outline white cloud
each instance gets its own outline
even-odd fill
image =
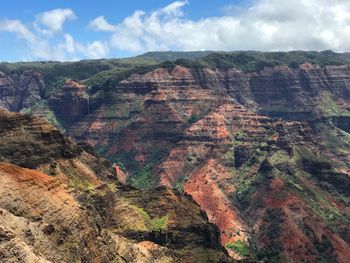
[[[78,49],[85,57],[95,59],[101,58],[105,58],[109,52],[109,50],[108,45],[100,41],[94,41],[94,42],[86,44],[83,44],[77,43],[77,47]]]
[[[32,28],[37,30],[35,31],[31,30],[27,27],[17,20],[8,20],[0,21],[0,31],[5,31],[15,33],[20,37],[25,40],[30,52],[29,56],[33,59],[48,60],[57,60],[61,61],[68,60],[75,60],[83,58],[97,58],[106,57],[109,52],[109,48],[107,44],[101,41],[96,40],[94,41],[83,43],[76,41],[72,35],[67,33],[63,32],[63,26],[66,21],[75,19],[77,17],[72,9],[54,9],[37,15]],[[96,25],[103,20],[102,16],[101,19],[97,19]],[[107,25],[103,25],[101,29]]]
[[[34,43],[35,41],[35,36],[21,21],[17,20],[2,20],[4,21],[0,21],[0,31],[4,31],[14,33],[19,37],[31,43]]]
[[[71,20],[76,19],[76,16],[72,9],[55,9],[53,10],[47,11],[42,13],[38,15],[36,20],[35,25],[41,32],[48,34],[53,34],[53,33],[61,31],[63,27],[63,25],[67,20]],[[40,27],[44,26],[44,28],[43,29]]]
[[[189,3],[187,0],[182,0],[184,1],[178,1],[174,2],[163,8],[154,13],[154,14],[159,15],[163,15],[161,14],[172,16],[182,16],[183,14],[181,8]]]
[[[65,34],[64,36],[65,40],[65,42],[64,46],[67,51],[67,52],[72,53],[75,51],[75,41],[73,37],[69,34]]]
[[[350,50],[350,39],[347,35],[350,31],[350,1],[344,0],[254,0],[250,6],[245,8],[232,6],[226,6],[224,16],[204,18],[196,21],[184,18],[182,9],[190,2],[186,1],[177,1],[161,9],[151,12],[138,11],[126,18],[120,23],[115,25],[108,23],[104,17],[97,18],[91,22],[95,30],[113,32],[110,41],[111,48],[132,52],[142,52],[152,50],[261,50],[265,51],[298,49],[311,50],[317,50],[332,49],[338,51],[345,51]]]
[[[96,41],[84,43],[81,43],[75,40],[73,36],[67,33],[63,33],[62,38],[59,37],[53,40],[51,35],[45,34],[36,34],[22,23],[20,20],[0,20],[0,31],[10,32],[15,34],[20,38],[24,40],[28,48],[28,55],[26,56],[26,60],[56,60],[60,61],[69,60],[75,60],[83,58],[97,58],[106,57],[109,51],[108,45],[101,41]]]
[[[95,39],[85,42],[79,42],[78,37],[64,31],[64,23],[77,17],[72,9],[54,9],[37,15],[34,19],[33,23],[26,25],[20,20],[0,20],[0,30],[12,33],[24,40],[28,48],[28,59],[53,60],[64,60],[107,57],[114,52],[128,52],[132,54],[149,51],[166,50],[259,50],[263,51],[286,50],[319,50],[332,49],[336,51],[350,51],[350,0],[249,0],[250,5],[237,6],[231,5],[224,7],[222,16],[204,18],[197,20],[189,19],[185,14],[184,9],[191,4],[190,0],[179,0],[157,10],[149,12],[138,10],[117,24],[112,24],[103,16],[96,17],[89,24],[90,29],[109,33],[106,39]]]
[[[69,34],[64,34],[64,39],[60,42],[54,46],[48,39],[41,39],[39,43],[30,47],[32,56],[44,60],[56,60],[60,61],[73,60],[77,60],[83,58],[89,58],[94,59],[103,58],[107,56],[109,49],[107,45],[101,41],[96,41],[84,43],[77,41]]]
[[[105,20],[104,16],[100,16],[96,18],[89,23],[90,28],[94,29],[92,30],[101,31],[112,32],[116,30],[116,27],[110,24]]]

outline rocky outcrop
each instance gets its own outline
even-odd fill
[[[58,130],[44,121],[44,120],[27,115],[22,115],[4,111],[0,111],[1,124],[0,125],[0,160],[3,161],[17,164],[24,167],[31,168],[36,168],[41,165],[52,161],[52,159],[73,158],[77,157],[82,152],[80,148],[71,144],[69,140],[62,135]]]
[[[1,72],[0,73],[0,107],[12,111],[21,111],[27,109],[29,109],[41,101],[45,86],[43,76],[39,73],[33,70],[25,70],[22,74],[14,73],[7,75]]]
[[[148,192],[138,190],[128,186],[121,186],[117,180],[111,165],[105,160],[83,150],[69,141],[56,129],[37,118],[1,111],[0,117],[1,123],[0,132],[3,139],[0,143],[0,154],[1,158],[0,173],[0,260],[6,262],[116,262],[231,262],[219,244],[219,233],[215,226],[208,223],[206,218],[197,205],[190,199],[165,188],[161,188]],[[4,137],[11,142],[10,147],[21,149],[23,143],[23,150],[9,151],[6,147]],[[36,168],[35,171],[15,165]],[[36,150],[30,155],[30,149]]]
[[[88,114],[90,110],[90,101],[88,89],[87,87],[73,80],[68,79],[62,87],[49,98],[49,103],[52,107],[55,114],[64,127],[69,127],[74,123],[78,121]]]

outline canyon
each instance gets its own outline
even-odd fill
[[[19,217],[16,228],[22,228],[29,222],[27,203],[37,202],[34,196],[56,188],[58,200],[71,200],[61,204],[62,209],[39,206],[52,203],[52,199],[41,202],[35,210],[55,211],[62,218],[71,214],[90,213],[85,219],[84,244],[79,251],[89,261],[103,258],[117,246],[133,257],[131,261],[141,255],[149,254],[149,262],[164,262],[177,258],[184,262],[207,262],[213,262],[210,256],[220,262],[231,259],[240,261],[289,262],[347,262],[350,257],[350,212],[349,208],[350,164],[350,69],[347,55],[328,52],[253,53],[249,52],[203,54],[202,58],[188,59],[187,53],[174,53],[172,61],[156,60],[157,53],[149,54],[124,61],[87,61],[64,63],[0,64],[0,107],[5,110],[25,114],[1,113],[8,118],[17,120],[1,122],[2,128],[7,130],[0,140],[1,173],[6,179],[1,208],[8,217]],[[53,259],[49,252],[67,254],[47,247],[38,249],[12,231],[11,238],[5,238],[6,243],[18,237],[17,247],[30,258],[43,254],[42,260]],[[31,188],[35,189],[33,200],[20,201],[24,211],[13,211],[7,198],[26,197]],[[152,218],[169,222],[166,231],[152,231]],[[100,235],[101,241],[108,237],[108,246],[101,250],[89,235]],[[69,193],[71,188],[77,189],[81,198]],[[191,249],[180,246],[185,241],[192,245]],[[41,242],[48,239],[41,232],[38,238]],[[106,225],[100,226],[98,220],[107,221]],[[78,206],[89,206],[81,212]],[[38,134],[32,125],[40,127]],[[98,231],[89,228],[97,224]],[[79,241],[72,240],[66,243],[74,244]]]

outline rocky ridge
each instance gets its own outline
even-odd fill
[[[1,156],[0,171],[1,182],[0,199],[0,260],[6,262],[180,262],[231,262],[218,243],[219,233],[215,226],[208,223],[206,218],[197,205],[188,198],[165,188],[160,188],[147,192],[121,185],[116,179],[112,168],[108,161],[85,151],[63,136],[59,131],[40,119],[19,114],[0,111],[1,127],[0,156]]]

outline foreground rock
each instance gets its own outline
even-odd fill
[[[41,120],[36,118],[0,111],[1,128],[0,154],[1,158],[0,171],[0,261],[5,262],[230,262],[219,243],[219,232],[215,226],[208,223],[204,214],[190,199],[165,188],[161,188],[147,192],[120,185],[114,178],[114,171],[107,161],[86,152],[69,141],[54,128]],[[12,151],[7,147],[12,147]]]

